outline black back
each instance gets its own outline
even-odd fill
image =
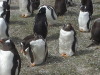
[[[94,43],[99,44],[100,42],[100,19],[99,19],[95,21],[92,27],[91,32],[91,39],[92,39]]]
[[[55,10],[58,16],[65,15],[63,14],[67,11],[66,4],[66,0],[55,0]]]
[[[1,43],[2,43],[3,49],[5,51],[6,51],[10,50],[14,55],[13,62],[13,66],[11,70],[11,75],[15,75],[16,69],[18,66],[18,75],[19,75],[21,67],[21,60],[17,50],[12,40],[8,39],[3,39]],[[9,40],[11,41],[9,42],[4,42],[8,40]]]
[[[35,17],[35,24],[33,30],[35,34],[40,35],[45,39],[47,35],[47,31],[48,33],[47,29],[48,23],[47,22],[46,13],[46,9],[45,8],[41,8],[39,11],[39,12]]]

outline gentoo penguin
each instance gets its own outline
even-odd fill
[[[33,30],[34,33],[38,35],[40,35],[45,39],[46,39],[48,31],[47,29],[48,25],[47,19],[46,16],[46,11],[45,7],[43,8],[41,8],[35,17],[35,24]]]
[[[10,6],[7,1],[1,1],[0,4],[0,16],[4,18],[7,24],[8,23],[11,21],[9,21],[10,19]]]
[[[40,4],[40,0],[19,0],[19,6],[21,14],[21,16],[25,18],[30,16],[32,13],[33,15],[33,11],[38,8]]]
[[[6,12],[5,10],[4,12],[2,6],[5,6],[6,2],[2,1],[4,2],[0,2],[0,39],[8,38],[9,36],[8,30],[9,28],[8,24],[3,17],[3,16]]]
[[[46,42],[42,37],[41,35],[30,35],[26,37],[25,37],[21,43],[21,49],[22,47],[21,52],[21,54],[22,52],[24,56],[29,60],[30,64],[31,68],[32,67],[36,65],[39,65],[46,61],[48,54],[47,46]]]
[[[88,47],[94,46],[95,45],[99,45],[100,43],[100,18],[99,18],[95,20],[92,26],[91,31],[91,35],[92,45],[91,43]]]
[[[51,21],[49,22],[54,22],[57,18],[57,16],[53,7],[49,5],[47,6],[48,5],[44,5],[40,7],[39,10],[40,12],[41,8],[45,8],[47,20],[48,22]]]
[[[66,4],[66,0],[55,0],[55,7],[54,5],[57,16],[58,16],[65,15],[63,14],[67,11]]]
[[[8,39],[2,39],[1,41],[0,39],[0,43],[1,43],[3,48],[1,49],[0,50],[0,75],[19,75],[21,67],[21,60],[17,50],[12,40]]]
[[[73,28],[69,22],[68,24],[64,25],[62,29],[60,30],[59,43],[59,54],[60,52],[61,56],[65,56],[66,57],[74,55],[76,50],[76,44],[77,40],[76,37],[76,33],[74,29]]]
[[[89,27],[90,22],[92,14],[93,14],[93,8],[92,1],[90,0],[81,0],[81,4],[80,11],[78,19],[79,26],[79,30],[82,32],[88,32],[90,30]]]

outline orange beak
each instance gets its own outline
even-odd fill
[[[22,49],[20,52],[26,55],[27,53]]]

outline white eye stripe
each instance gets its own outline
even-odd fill
[[[10,40],[7,40],[4,42],[9,43],[10,43]]]
[[[22,47],[23,45],[23,43],[21,42]]]
[[[26,53],[29,49],[29,47],[25,49]]]

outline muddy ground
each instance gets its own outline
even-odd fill
[[[47,40],[49,55],[47,61],[43,64],[38,66],[32,67],[27,66],[29,65],[26,58],[19,52],[22,61],[22,65],[20,75],[100,75],[100,46],[91,47],[89,48],[85,48],[91,43],[90,36],[91,36],[90,33],[85,33],[79,32],[78,27],[78,21],[77,23],[79,12],[80,4],[80,0],[73,0],[74,2],[74,6],[68,8],[68,11],[63,15],[65,16],[58,17],[57,22],[52,26],[48,27],[48,33]],[[37,11],[35,11],[33,16],[28,18],[21,18],[20,15],[18,4],[18,0],[12,0],[11,5],[11,15],[9,27],[10,27],[9,32],[11,38],[14,42],[18,50],[19,51],[20,49],[20,43],[21,41],[24,37],[33,33],[34,17],[35,16]],[[78,45],[76,53],[76,55],[71,57],[65,58],[61,57],[58,52],[58,44],[59,32],[63,24],[70,23],[68,22],[72,23],[74,28],[77,33]],[[93,15],[93,17],[91,21],[90,26],[94,23],[93,22],[96,18],[100,18],[100,0],[94,0],[93,3],[94,10]],[[41,5],[45,5],[43,4],[54,6],[54,1],[56,0],[41,0]]]

